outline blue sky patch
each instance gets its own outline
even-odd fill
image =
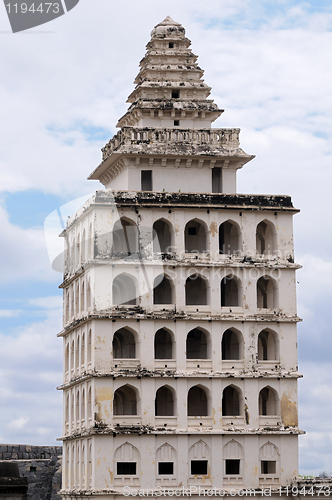
[[[36,227],[43,227],[45,219],[49,214],[67,201],[56,195],[42,192],[38,190],[29,190],[27,191],[19,192],[7,194],[4,196],[5,206],[9,214],[9,219],[11,223],[24,229]]]
[[[59,139],[66,144],[70,145],[74,145],[75,141],[74,137],[70,134],[76,134],[80,133],[84,136],[84,140],[91,142],[100,141],[105,142],[109,140],[113,135],[115,130],[105,128],[92,125],[87,122],[77,122],[79,123],[74,123],[70,126],[66,127],[60,127],[55,124],[47,126],[47,130],[53,135]]]

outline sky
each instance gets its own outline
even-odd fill
[[[25,32],[12,34],[4,6],[0,4],[0,101],[1,105],[0,178],[1,273],[0,292],[0,442],[53,445],[61,434],[62,416],[62,394],[55,389],[62,381],[62,342],[55,336],[61,329],[61,274],[52,269],[45,242],[44,219],[64,204],[103,188],[97,181],[86,181],[87,177],[101,161],[100,150],[116,132],[115,124],[128,108],[126,103],[153,27],[168,15],[184,26],[200,65],[205,71],[204,79],[212,88],[212,98],[226,112],[214,123],[215,127],[240,127],[241,148],[257,157],[238,172],[238,193],[291,194],[295,206],[302,210],[294,219],[296,261],[304,266],[297,274],[298,315],[304,319],[298,328],[299,368],[305,377],[299,381],[300,427],[308,432],[300,438],[300,474],[317,474],[323,471],[332,472],[332,336],[330,324],[332,269],[332,236],[329,204],[332,181],[332,3],[328,0],[176,0],[147,0],[120,2],[108,0],[81,0],[73,10],[52,22]]]

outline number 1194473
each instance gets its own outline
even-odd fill
[[[50,3],[46,2],[40,3],[33,3],[29,5],[26,3],[18,3],[10,4],[12,3],[5,4],[9,14],[13,14],[22,13],[22,14],[29,13],[34,13],[32,14],[39,13],[52,13],[56,14],[60,12],[60,4],[56,2],[52,2]]]

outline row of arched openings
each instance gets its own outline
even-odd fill
[[[78,231],[77,235],[72,237],[71,241],[67,243],[69,248],[67,250],[71,265],[77,267],[82,264],[88,259],[91,259],[93,256],[93,234],[92,223],[90,223],[88,233],[84,227],[82,234]]]
[[[64,444],[66,467],[64,477],[64,488],[82,488],[91,487],[92,469],[92,447],[91,443],[86,446],[79,443],[75,444]],[[115,449],[114,458],[115,469],[113,474],[115,485],[121,477],[140,476],[140,451],[128,441]],[[222,467],[224,476],[240,476],[244,474],[244,459],[245,455],[243,446],[236,439],[231,439],[222,448],[222,456],[224,463],[220,462],[214,464],[214,467]],[[191,446],[188,451],[189,476],[205,476],[210,472],[211,464],[211,449],[201,438]],[[167,442],[157,448],[155,452],[155,459],[157,478],[177,476],[177,468],[178,454],[175,448]],[[279,468],[280,453],[277,446],[269,441],[259,448],[258,457],[260,464],[260,475],[270,474],[277,475]],[[75,464],[80,464],[78,468]]]
[[[114,455],[114,461],[116,464],[115,476],[128,475],[139,475],[140,455],[139,450],[128,441],[116,449]],[[211,466],[211,452],[210,448],[203,440],[199,440],[188,449],[189,471],[190,475],[203,476],[208,474]],[[244,448],[240,443],[233,439],[223,445],[222,454],[222,458],[225,460],[223,473],[225,476],[243,474],[242,467],[242,462],[244,458]],[[156,450],[156,455],[157,475],[172,475],[176,473],[177,467],[177,453],[174,447],[167,443],[165,443]],[[278,447],[269,441],[260,447],[258,454],[260,463],[260,474],[276,474],[280,455]]]
[[[113,231],[113,253],[136,254],[139,250],[139,237],[137,225],[131,220],[124,216],[115,223]],[[197,218],[191,220],[186,224],[184,232],[185,248],[185,253],[203,253],[209,251],[208,236],[209,230],[207,224],[203,221]],[[241,228],[235,221],[229,220],[219,225],[219,254],[236,254],[241,253],[242,241]],[[170,221],[163,219],[159,219],[153,225],[153,252],[171,253],[176,251],[174,244],[174,228]],[[277,250],[277,233],[275,225],[268,220],[264,220],[257,225],[256,230],[256,252],[260,255],[271,254]]]
[[[114,278],[112,288],[114,305],[137,305],[139,294],[136,279],[125,272]],[[198,274],[193,274],[186,279],[185,286],[185,305],[203,306],[209,304],[209,282],[205,277]],[[242,283],[240,279],[233,275],[228,275],[220,281],[220,307],[235,307],[242,306]],[[277,281],[269,276],[261,276],[257,282],[257,307],[270,309],[278,307],[278,288]],[[153,292],[153,303],[156,305],[173,305],[176,303],[174,282],[169,276],[164,274],[156,277],[154,281]]]
[[[91,396],[92,392],[89,386],[86,390],[83,386],[83,388],[77,388],[75,392],[75,390],[68,392],[66,396],[65,409],[65,419],[67,430],[71,421],[73,429],[81,426],[86,427],[92,422],[92,400]]]
[[[64,443],[63,452],[64,450],[64,460],[66,465],[63,469],[63,482],[64,488],[77,489],[91,489],[92,485],[92,445],[91,440],[87,443],[78,441],[75,443]]]
[[[136,254],[139,250],[139,237],[138,228],[133,220],[123,217],[115,223],[113,231],[113,253]],[[208,236],[209,230],[207,224],[199,219],[193,219],[186,224],[184,232],[185,238],[185,253],[203,253],[208,251]],[[93,239],[92,226],[90,222],[88,233],[83,228],[82,235],[78,233],[68,244],[68,255],[72,266],[78,266],[93,257]],[[241,227],[235,221],[229,220],[219,225],[219,253],[231,255],[241,253],[242,241]],[[175,232],[170,220],[160,219],[153,224],[153,252],[171,253],[175,252],[174,239]],[[271,221],[265,220],[256,225],[256,254],[265,255],[273,254],[277,249],[277,233],[275,225]]]
[[[186,339],[186,357],[188,360],[195,359],[199,360],[210,359],[211,355],[211,340],[210,333],[201,328],[194,328],[188,332]],[[134,359],[139,357],[137,352],[138,334],[127,327],[120,329],[114,333],[112,347],[114,359]],[[225,331],[222,336],[221,347],[221,360],[238,360],[243,359],[244,345],[243,335],[239,330],[232,328]],[[175,337],[173,332],[166,328],[161,328],[155,333],[154,342],[154,356],[156,360],[168,360],[175,359]],[[259,361],[266,361],[270,360],[277,361],[279,357],[278,348],[278,337],[275,331],[265,329],[258,334],[257,351]]]
[[[114,416],[124,416],[139,415],[138,403],[140,399],[138,389],[128,384],[117,389],[114,394],[113,409]],[[190,417],[208,417],[211,413],[211,400],[210,391],[205,387],[201,385],[197,385],[190,388],[187,395],[187,415]],[[243,416],[244,406],[244,400],[242,390],[238,387],[234,385],[229,385],[223,390],[222,397],[222,416],[228,417]],[[159,388],[156,393],[155,400],[155,416],[176,416],[176,391],[171,387],[166,385]],[[269,386],[265,386],[259,393],[258,403],[260,416],[275,416],[279,414],[279,397],[277,391]]]
[[[73,370],[78,369],[81,367],[86,368],[86,365],[90,365],[92,358],[92,333],[90,328],[86,335],[83,331],[81,336],[77,337],[76,341],[73,339],[67,343],[65,348],[64,367],[66,373],[69,369]]]
[[[91,290],[90,279],[83,279],[85,278],[76,280],[66,289],[65,296],[65,322],[69,321],[70,317],[77,315],[91,308],[92,304],[92,297]]]

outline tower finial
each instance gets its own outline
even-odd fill
[[[181,26],[181,24],[173,20],[170,16],[166,16],[164,20],[160,23],[155,26],[155,27],[160,26],[170,25]]]

